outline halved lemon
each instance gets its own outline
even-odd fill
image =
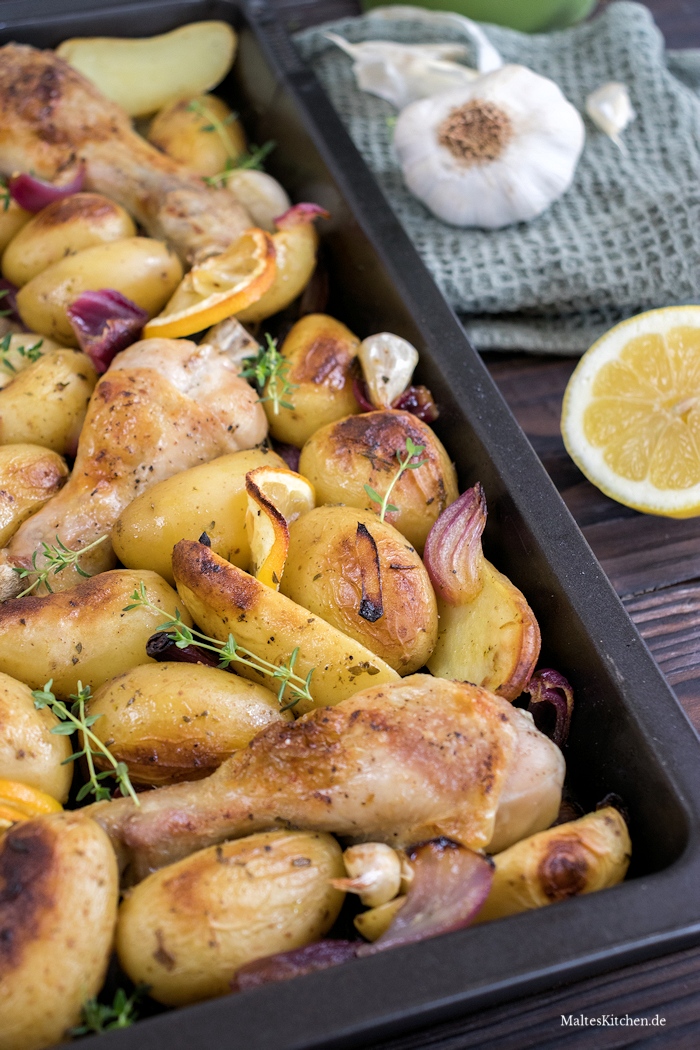
[[[275,589],[279,588],[289,548],[289,535],[288,524],[315,507],[315,491],[313,485],[300,475],[288,469],[263,466],[246,473],[246,490],[248,494],[248,504],[246,524],[251,550],[251,572],[262,583]]]
[[[276,275],[275,246],[271,235],[259,228],[251,228],[242,234],[234,244],[223,253],[211,256],[192,268],[182,281],[161,314],[149,321],[143,330],[143,338],[161,337],[178,338],[193,334],[236,314],[258,301],[272,285]]]
[[[569,381],[563,402],[562,432],[567,451],[586,477],[604,493],[619,502],[644,512],[678,518],[700,515],[700,305],[663,308],[638,315],[612,328],[585,353]]]
[[[0,833],[16,823],[37,816],[61,811],[63,806],[51,796],[41,791],[23,783],[0,779]]]

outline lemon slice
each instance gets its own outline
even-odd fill
[[[61,811],[63,807],[56,799],[41,791],[23,783],[0,779],[0,833],[16,823],[37,816]]]
[[[569,381],[563,402],[562,433],[568,453],[587,478],[609,497],[643,512],[679,518],[700,515],[700,306],[668,307],[641,314],[612,328],[585,353]]]
[[[246,473],[246,490],[248,494],[248,504],[246,523],[251,551],[251,572],[262,583],[275,589],[279,588],[289,548],[289,535],[288,524],[315,507],[315,491],[313,485],[300,475],[291,470],[262,466]]]
[[[161,337],[176,338],[191,335],[234,315],[257,302],[271,286],[276,274],[275,247],[272,237],[262,229],[252,228],[241,235],[233,245],[224,252],[210,257],[192,268],[182,281],[161,314],[149,321],[144,329],[143,338]]]

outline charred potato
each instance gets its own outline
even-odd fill
[[[73,764],[63,765],[73,751],[68,737],[50,732],[59,722],[48,708],[36,710],[30,687],[0,672],[0,779],[20,782],[36,788],[63,803],[67,800],[73,773]]]
[[[30,595],[0,604],[0,670],[35,689],[41,688],[49,679],[53,679],[53,692],[62,699],[75,692],[79,681],[95,690],[106,681],[127,670],[145,662],[145,644],[162,619],[144,607],[125,611],[133,593],[143,581],[151,601],[163,609],[163,618],[170,618],[178,608],[186,623],[192,625],[188,613],[169,585],[152,571],[112,570],[84,580],[72,589],[43,596]]]
[[[228,561],[242,568],[247,568],[250,560],[250,545],[245,526],[248,501],[245,485],[246,473],[260,466],[285,467],[284,461],[273,452],[262,448],[231,453],[181,472],[153,486],[126,507],[113,528],[112,541],[115,552],[122,563],[129,568],[149,568],[157,572],[170,583],[174,582],[171,563],[173,547],[181,539],[198,539],[205,531],[211,542],[211,549]]]
[[[5,547],[11,537],[21,524],[26,519],[61,489],[68,475],[68,469],[63,459],[56,453],[40,446],[25,444],[0,445],[0,548]]]
[[[281,584],[281,592],[367,647],[402,675],[412,674],[427,662],[437,639],[438,625],[436,599],[427,573],[414,549],[398,531],[369,512],[341,506],[316,508],[289,525],[290,546]]]
[[[178,257],[160,241],[144,237],[127,237],[118,240],[89,247],[52,264],[23,286],[17,294],[17,304],[21,318],[28,327],[67,346],[77,346],[77,339],[66,312],[69,305],[85,291],[106,288],[115,289],[144,309],[151,317],[160,312],[172,295],[184,275]]]
[[[149,876],[134,889],[121,907],[117,932],[117,949],[122,967],[133,981],[147,983],[155,1000],[173,1006],[229,993],[231,977],[239,967],[254,959],[309,944],[326,934],[339,912],[344,895],[330,885],[329,880],[344,873],[340,847],[330,835],[298,831],[263,833],[204,849]]]
[[[100,716],[92,730],[107,745],[114,758],[127,764],[131,780],[136,783],[159,785],[200,778],[212,773],[233,751],[244,747],[254,735],[272,721],[292,720],[291,712],[281,712],[276,695],[261,686],[219,669],[196,664],[164,662],[140,665],[107,682],[97,690],[89,704],[89,714]],[[97,755],[96,762],[99,768],[110,768],[104,759]]]
[[[82,1004],[101,990],[111,952],[118,902],[118,875],[116,857],[106,834],[96,822],[76,812],[66,812],[18,823],[0,839],[0,928],[3,932],[0,949],[0,1050],[40,1050],[63,1040],[69,1028],[79,1023]]]
[[[455,470],[444,448],[429,426],[410,413],[394,410],[382,410],[348,417],[317,430],[302,448],[299,469],[314,485],[318,504],[342,503],[365,510],[378,511],[379,507],[364,488],[368,484],[382,497],[399,469],[397,452],[405,458],[407,438],[425,449],[419,457],[426,462],[416,469],[405,471],[392,491],[391,503],[400,509],[386,513],[386,519],[406,537],[413,546],[422,551],[428,532],[443,509],[457,499],[458,491]]]
[[[245,136],[242,126],[227,104],[216,96],[204,94],[176,100],[158,113],[151,124],[147,137],[151,143],[195,173],[204,176],[214,176],[224,171],[228,162],[245,153],[247,148]]]
[[[271,434],[275,439],[301,448],[308,438],[321,427],[362,410],[353,393],[350,367],[360,345],[358,338],[341,323],[326,315],[312,314],[304,317],[293,326],[282,346],[281,353],[290,363],[285,377],[295,388],[288,399],[294,408],[280,407],[277,413],[270,399],[264,402]]]
[[[128,213],[119,205],[100,194],[92,193],[78,193],[56,201],[44,208],[29,221],[11,241],[2,256],[2,272],[4,277],[20,287],[51,265],[68,256],[95,245],[135,236],[136,228]]]
[[[97,381],[96,370],[87,355],[68,349],[59,349],[45,354],[36,361],[20,371],[12,381],[0,391],[0,444],[28,443],[42,446],[60,454],[75,455],[79,437],[91,395]]]

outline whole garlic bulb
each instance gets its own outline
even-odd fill
[[[459,89],[441,93],[413,103],[400,113],[395,130],[394,142],[407,187],[442,221],[457,226],[472,226],[493,229],[537,217],[570,186],[584,143],[585,133],[582,118],[554,82],[518,65],[506,65]]]

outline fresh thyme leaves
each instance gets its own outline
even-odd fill
[[[19,567],[13,567],[14,572],[18,574],[20,579],[25,579],[30,576],[36,574],[36,579],[16,597],[20,598],[30,593],[38,586],[43,583],[49,593],[53,593],[48,579],[49,575],[56,575],[72,564],[81,577],[89,578],[91,574],[87,572],[79,565],[78,560],[81,556],[96,547],[108,538],[108,534],[104,534],[89,544],[77,550],[70,550],[56,534],[56,546],[42,542],[41,554],[45,560],[46,564],[42,569],[37,564],[37,558],[40,552],[34,551],[31,569],[23,569]]]
[[[210,186],[217,188],[225,187],[232,173],[238,170],[264,170],[263,161],[277,144],[271,140],[259,147],[252,145],[247,153],[242,154],[234,158],[228,157],[223,171],[211,176],[204,176],[204,182]]]
[[[12,363],[10,359],[10,354],[16,354],[25,359],[30,363],[35,363],[42,355],[41,349],[43,342],[41,339],[30,346],[21,345],[13,349],[11,346],[11,341],[13,333],[9,332],[0,341],[0,367],[8,374],[13,376],[17,374],[17,369]]]
[[[227,132],[226,125],[232,124],[237,118],[237,114],[233,112],[229,113],[223,120],[219,119],[209,106],[197,99],[193,99],[187,106],[187,110],[195,113],[202,117],[206,122],[202,127],[203,131],[217,133],[226,151],[228,158],[235,160],[236,155],[231,138]]]
[[[137,1007],[140,1001],[147,993],[149,986],[145,985],[138,985],[130,997],[123,988],[118,989],[111,1005],[99,1003],[96,997],[90,998],[83,1003],[81,1014],[81,1023],[70,1030],[70,1036],[76,1037],[92,1033],[102,1033],[106,1031],[126,1028],[131,1026],[138,1018]]]
[[[310,685],[314,668],[310,670],[305,679],[294,670],[299,651],[297,646],[281,666],[268,661],[237,644],[233,636],[229,633],[228,640],[224,643],[184,624],[177,609],[174,617],[160,624],[155,630],[170,633],[177,647],[183,649],[187,646],[193,645],[216,654],[219,660],[219,668],[226,669],[233,663],[247,666],[258,673],[279,682],[277,696],[283,711],[290,709],[303,699],[312,700]],[[131,596],[130,604],[125,607],[125,612],[138,608],[145,608],[162,617],[164,611],[150,601],[145,585],[142,580],[139,586]],[[289,690],[287,703],[284,694]]]
[[[415,462],[411,461],[425,451],[425,445],[415,445],[411,438],[406,437],[406,457],[402,457],[401,449],[396,451],[396,456],[399,464],[399,468],[393,478],[384,496],[380,496],[369,484],[364,484],[364,489],[372,501],[378,504],[380,508],[379,518],[383,522],[388,512],[396,512],[400,509],[389,502],[392,491],[404,472],[408,470],[415,470],[429,461],[426,459]]]
[[[86,715],[85,705],[91,696],[90,686],[83,687],[78,681],[78,693],[69,695],[69,700],[73,702],[69,708],[65,702],[57,699],[51,689],[54,680],[50,679],[41,690],[33,690],[34,707],[38,710],[49,707],[60,723],[50,731],[55,734],[69,736],[78,731],[82,734],[82,749],[74,753],[61,764],[67,764],[85,756],[90,780],[78,791],[77,802],[81,801],[89,794],[94,795],[97,801],[111,799],[111,793],[101,782],[110,777],[115,777],[124,796],[129,794],[138,807],[140,802],[132,786],[126,764],[115,759],[106,745],[89,728],[103,715]],[[97,773],[93,758],[98,754],[104,755],[113,769]]]
[[[267,334],[265,334],[266,345],[260,348],[257,356],[243,359],[246,366],[241,373],[242,378],[254,379],[261,394],[265,391],[265,396],[260,397],[261,402],[272,402],[274,414],[278,416],[280,407],[293,410],[294,406],[289,400],[285,400],[298,386],[286,380],[291,362],[281,354],[277,347],[277,341]]]
[[[6,317],[12,315],[14,311],[13,310],[12,305],[8,308],[0,311],[0,317]],[[11,289],[5,288],[0,290],[0,298],[8,297]]]
[[[9,208],[12,199],[11,192],[6,179],[4,177],[0,177],[0,199],[3,212],[7,212]]]

